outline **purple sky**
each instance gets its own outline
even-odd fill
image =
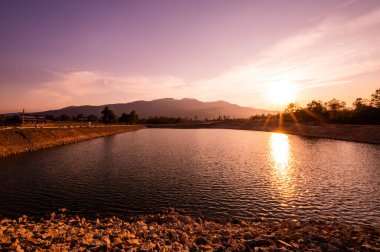
[[[272,109],[278,108],[267,97],[267,91],[282,85],[292,85],[297,91],[296,102],[302,105],[313,99],[330,100],[334,97],[351,103],[357,97],[368,98],[380,85],[380,0],[278,1],[116,1],[37,1],[2,0],[0,4],[0,113],[20,111],[24,108],[28,111],[38,111],[73,105],[116,103],[170,97],[177,98],[190,97],[205,101],[224,100],[244,106]]]

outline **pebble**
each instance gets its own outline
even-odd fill
[[[368,226],[350,226],[336,221],[326,222],[317,220],[305,221],[283,220],[278,221],[259,219],[252,221],[244,221],[237,219],[232,219],[228,222],[215,222],[201,217],[193,218],[182,211],[178,212],[172,209],[167,210],[164,214],[137,216],[125,220],[114,217],[108,218],[87,219],[77,216],[71,217],[66,209],[62,209],[58,212],[50,214],[46,219],[36,220],[23,216],[15,220],[5,218],[0,220],[0,251],[44,251],[48,250],[61,251],[215,251],[347,251],[380,252],[380,227]]]

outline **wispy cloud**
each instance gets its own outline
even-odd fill
[[[193,84],[213,89],[222,88],[228,90],[239,89],[242,97],[248,92],[256,91],[261,94],[266,87],[283,82],[291,82],[300,89],[314,88],[323,86],[342,85],[351,82],[350,76],[380,71],[380,33],[376,31],[380,30],[380,9],[376,9],[366,15],[351,19],[336,17],[325,19],[317,25],[301,34],[297,34],[268,48],[250,64],[236,67],[225,73],[214,78],[203,80]],[[306,78],[309,82],[303,82]]]
[[[342,5],[341,3],[341,7],[346,7],[351,5],[354,4],[360,0],[349,0],[345,1]]]

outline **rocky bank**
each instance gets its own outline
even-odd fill
[[[34,220],[24,216],[14,220],[5,218],[0,221],[0,251],[133,251],[380,251],[380,228],[371,226],[350,226],[335,221],[327,222],[315,220],[306,221],[286,220],[258,220],[249,222],[236,219],[221,223],[214,222],[200,217],[193,217],[171,210],[158,214],[131,217],[124,220],[115,217],[98,219],[87,219],[76,216],[68,216],[63,209],[44,219]]]

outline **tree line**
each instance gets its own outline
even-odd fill
[[[76,116],[70,116],[66,114],[63,114],[59,116],[49,115],[44,116],[47,122],[55,122],[59,121],[64,122],[98,122],[108,124],[113,123],[130,124],[134,124],[139,122],[139,117],[135,110],[133,110],[129,113],[124,113],[118,118],[113,111],[109,107],[105,107],[101,112],[101,117],[92,114],[87,116],[83,114],[79,114]],[[22,115],[0,115],[0,125],[20,125],[22,122]]]
[[[306,107],[301,107],[294,103],[290,103],[286,108],[283,113],[279,113],[275,115],[262,115],[254,116],[250,119],[255,120],[261,119],[270,120],[282,120],[286,122],[313,123],[337,123],[360,124],[380,124],[380,89],[378,89],[371,95],[370,99],[358,98],[353,102],[352,107],[347,106],[346,102],[333,98],[331,101],[325,102],[318,100],[313,100],[306,105]]]
[[[93,115],[86,116],[82,114],[78,114],[77,116],[73,116],[71,117],[65,114],[62,115],[58,117],[55,117],[51,115],[47,115],[44,117],[48,120],[53,121],[63,121],[86,122],[101,122],[106,124],[115,123],[119,123],[134,124],[139,122],[139,117],[135,110],[133,110],[129,113],[124,113],[119,117],[117,117],[113,111],[107,106],[101,111],[101,116],[99,117],[95,115],[91,114]]]
[[[380,124],[380,87],[372,94],[369,99],[363,98],[357,98],[349,108],[346,103],[335,98],[327,102],[317,100],[313,100],[304,107],[299,106],[294,103],[290,103],[282,113],[251,116],[249,119],[231,119],[229,116],[221,115],[217,118],[200,120],[195,115],[194,118],[168,117],[158,116],[145,119],[141,119],[134,109],[129,113],[123,113],[118,118],[109,107],[105,107],[101,112],[101,116],[91,115],[86,116],[82,114],[71,117],[65,114],[57,117],[50,115],[45,115],[46,121],[63,121],[86,122],[102,122],[106,124],[114,123],[131,124],[139,123],[156,124],[174,124],[194,122],[221,121],[233,122],[266,121],[276,121],[281,120],[285,122],[312,123],[339,123],[362,124]],[[20,116],[15,115],[11,116],[0,115],[0,125],[17,125],[21,123]]]

